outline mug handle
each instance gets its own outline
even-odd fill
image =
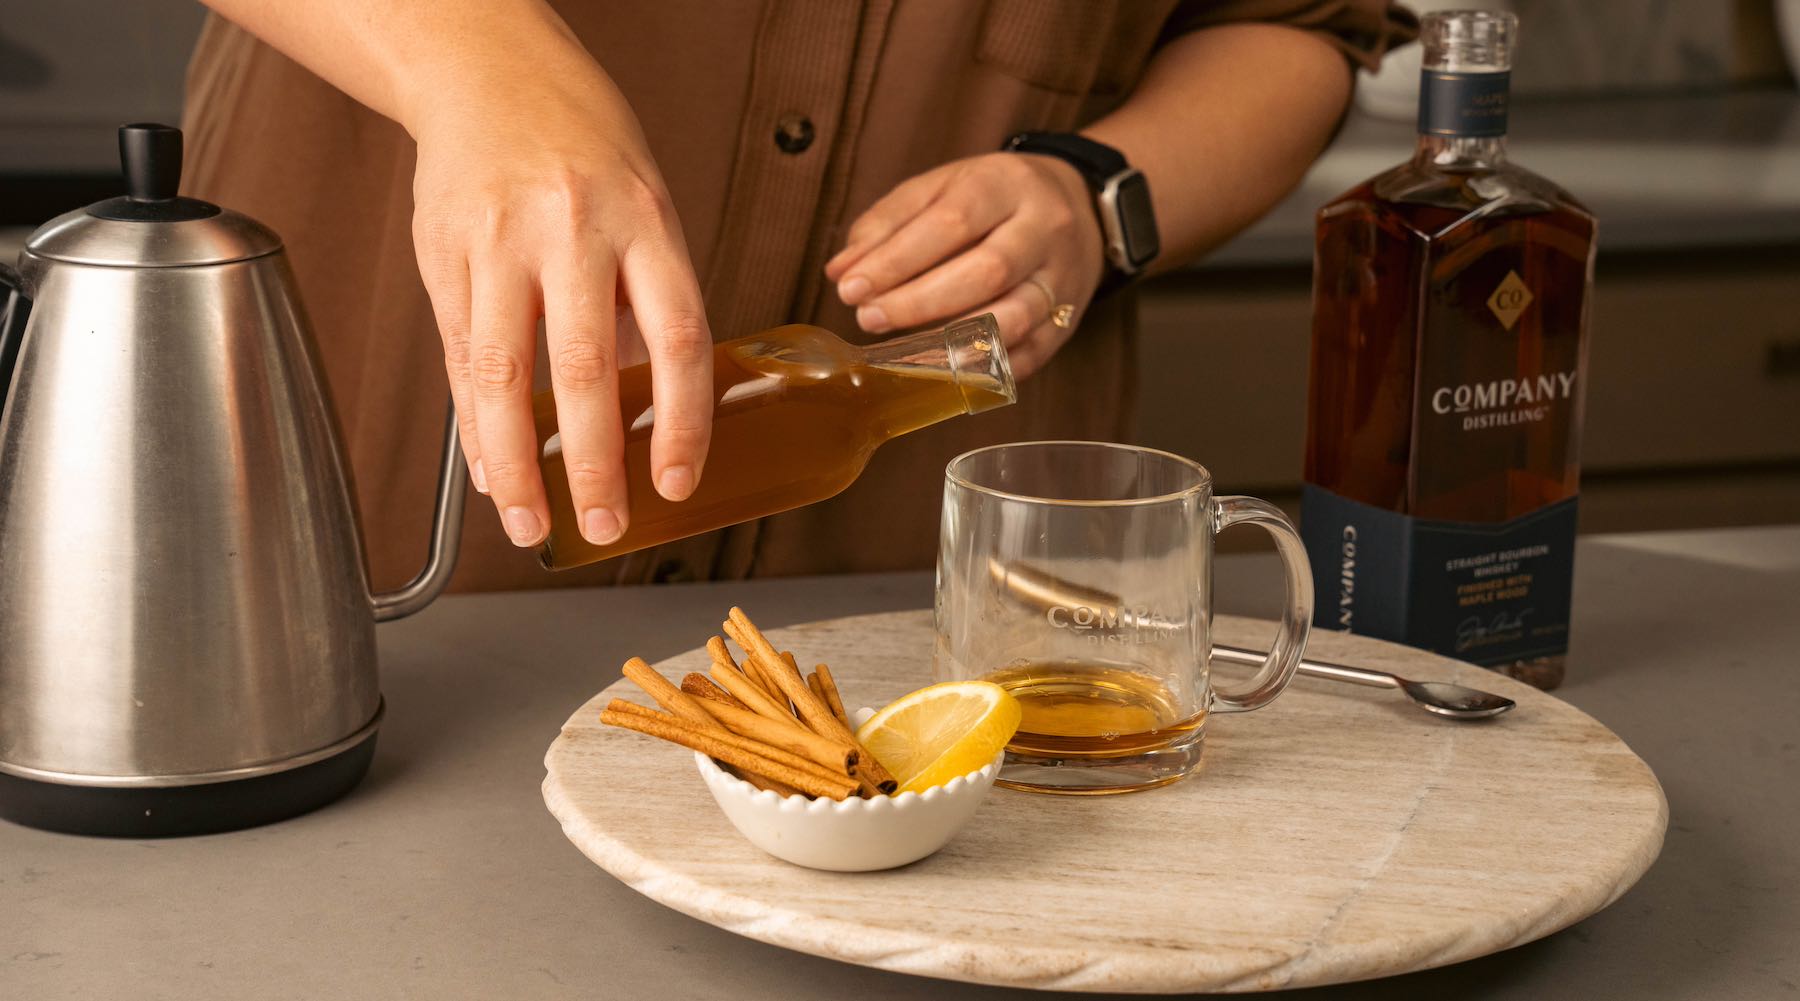
[[[1238,524],[1255,524],[1269,533],[1284,564],[1286,597],[1279,634],[1247,691],[1229,695],[1213,689],[1211,710],[1217,712],[1242,712],[1260,708],[1277,698],[1290,682],[1304,654],[1312,619],[1314,590],[1309,561],[1300,536],[1290,519],[1277,507],[1265,501],[1247,496],[1221,496],[1213,499],[1213,534]]]

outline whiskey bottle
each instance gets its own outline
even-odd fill
[[[1504,12],[1443,12],[1425,16],[1418,145],[1410,160],[1367,181],[1325,206],[1317,215],[1308,427],[1302,525],[1318,586],[1315,624],[1390,639],[1492,667],[1547,689],[1562,681],[1569,625],[1587,329],[1596,235],[1594,216],[1556,185],[1509,162],[1505,145],[1509,71],[1517,20]]]

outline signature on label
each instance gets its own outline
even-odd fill
[[[1527,607],[1515,613],[1499,612],[1485,621],[1479,616],[1472,616],[1459,623],[1456,633],[1455,648],[1458,652],[1488,643],[1517,637],[1505,635],[1523,632],[1525,618],[1535,610]]]

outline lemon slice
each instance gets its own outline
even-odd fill
[[[943,683],[920,689],[884,707],[857,730],[857,738],[900,783],[898,792],[920,792],[985,767],[1006,744],[1020,725],[1022,707],[1010,693],[994,683],[973,681]]]

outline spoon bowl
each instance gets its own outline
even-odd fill
[[[1516,704],[1513,700],[1491,693],[1448,682],[1425,682],[1401,679],[1399,687],[1415,705],[1424,711],[1447,717],[1464,720],[1489,718],[1511,710]]]

